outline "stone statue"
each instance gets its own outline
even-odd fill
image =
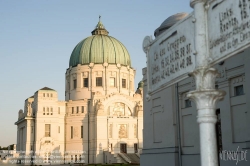
[[[18,115],[18,119],[21,119],[23,116],[23,111],[24,110],[20,109]]]
[[[99,100],[97,104],[96,105],[96,112],[97,116],[106,116],[106,112],[104,111],[104,107],[103,103]]]
[[[99,100],[96,107],[96,111],[100,110],[104,110],[104,107],[101,101]]]
[[[31,110],[30,106],[31,106],[30,102],[28,102],[27,105],[27,116],[31,116]]]

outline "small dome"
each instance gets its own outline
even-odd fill
[[[141,81],[138,83],[138,87],[135,93],[138,94],[142,94],[143,92],[143,87],[144,83],[145,82]]]
[[[144,84],[143,80],[142,82],[141,80],[138,84],[138,88],[136,89],[143,88]]]
[[[77,44],[72,53],[70,58],[69,65],[73,67],[78,65],[79,64],[90,64],[88,63],[102,64],[106,62],[110,64],[119,64],[127,66],[131,66],[130,56],[127,50],[123,44],[119,41],[113,37],[109,36],[108,37],[108,32],[105,28],[100,19],[96,27],[92,32],[92,36],[88,37]]]
[[[160,35],[162,33],[168,29],[176,23],[184,18],[189,14],[186,13],[178,13],[169,17],[155,30],[154,35],[156,37]]]

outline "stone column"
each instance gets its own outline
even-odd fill
[[[215,112],[216,106],[216,102],[224,98],[225,92],[221,90],[214,89],[215,85],[215,79],[218,74],[214,68],[199,68],[194,71],[191,75],[193,75],[196,81],[196,85],[197,89],[188,93],[187,97],[192,99],[196,104],[198,113],[197,120],[199,124],[200,134],[200,142],[201,164],[203,166],[218,166],[218,155],[216,137],[216,132],[215,125],[217,121],[217,117]]]
[[[215,125],[217,121],[217,117],[215,112],[216,106],[216,101],[223,99],[225,92],[220,90],[215,90],[215,79],[218,75],[216,69],[210,67],[210,63],[208,43],[207,34],[207,13],[206,9],[208,8],[207,4],[208,0],[190,0],[190,6],[194,8],[194,17],[193,21],[195,25],[195,50],[193,51],[196,56],[196,69],[190,74],[195,78],[196,86],[196,90],[188,93],[187,97],[192,99],[196,104],[198,113],[197,120],[199,124],[200,134],[200,148],[201,162],[201,166],[218,166],[218,157],[217,146]]]

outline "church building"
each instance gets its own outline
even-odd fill
[[[50,164],[77,163],[134,163],[139,162],[139,153],[142,148],[142,135],[143,115],[142,100],[143,90],[142,92],[143,82],[139,83],[136,92],[134,90],[134,80],[136,71],[132,68],[130,56],[125,46],[115,38],[108,35],[109,33],[105,28],[100,19],[95,29],[91,32],[92,36],[86,38],[79,42],[73,50],[69,62],[69,66],[66,70],[65,77],[65,101],[59,101],[57,91],[47,87],[38,90],[30,97],[25,100],[24,109],[19,111],[18,115],[18,119],[15,123],[17,126],[17,151],[19,151],[19,163],[29,164],[30,161],[37,165]]]

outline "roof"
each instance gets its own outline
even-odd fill
[[[131,66],[131,63],[130,56],[125,46],[119,41],[113,37],[109,36],[107,31],[101,21],[99,20],[98,24],[92,32],[92,36],[90,36],[84,39],[78,43],[72,52],[69,63],[69,67],[71,66],[73,67],[79,65],[77,64],[82,64],[82,65],[91,63],[100,64],[106,63],[113,64],[120,64],[126,66]]]
[[[24,101],[26,101],[31,98],[34,98],[34,95],[29,97]]]
[[[38,91],[43,90],[48,90],[55,91],[55,90],[48,87],[44,87],[40,89],[35,92],[35,95]]]
[[[169,17],[165,20],[163,22],[154,32],[154,36],[156,37],[160,35],[162,33],[168,29],[176,23],[184,18],[189,14],[185,13],[178,13],[176,14],[175,14]]]
[[[56,90],[46,87],[42,88],[38,90],[50,90],[54,91]]]

